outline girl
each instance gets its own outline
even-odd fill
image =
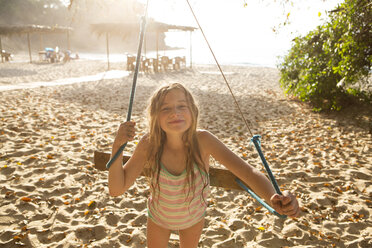
[[[197,247],[204,224],[204,217],[207,206],[206,202],[209,194],[209,186],[208,173],[210,155],[218,161],[243,181],[254,191],[272,205],[277,212],[293,217],[299,215],[299,207],[295,196],[286,191],[281,195],[276,194],[269,180],[259,171],[245,162],[231,151],[213,135],[207,131],[197,129],[198,109],[190,92],[180,84],[173,84],[161,88],[153,95],[148,106],[149,122],[149,132],[139,142],[133,154],[127,163],[123,167],[121,157],[114,162],[109,170],[109,191],[111,196],[119,196],[129,189],[145,167],[149,167],[151,195],[148,200],[147,241],[148,247],[162,248],[167,246],[172,230],[179,230],[180,247]],[[113,144],[112,155],[116,152],[121,145],[133,139],[135,135],[135,122],[126,122],[121,124]]]

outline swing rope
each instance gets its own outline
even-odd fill
[[[147,13],[148,6],[149,0],[147,0],[145,12],[141,19],[139,43],[137,53],[135,71],[134,73],[133,80],[128,108],[127,119],[125,120],[130,121],[131,117],[134,99],[138,74],[140,64],[142,47],[146,25]],[[109,169],[114,161],[121,155],[127,144],[128,143],[126,143],[121,146],[120,146],[118,150],[106,165],[106,168]]]
[[[243,113],[229,84],[213,51],[196,16],[191,5],[190,6],[189,0],[186,0],[192,13],[197,24],[202,34],[217,65],[224,80],[228,88],[236,106],[251,136],[253,136],[251,140],[253,143],[259,155],[267,173],[268,173],[271,182],[275,190],[278,194],[282,195],[281,191],[265,158],[261,149],[260,140],[259,141],[260,135],[253,135],[246,119]],[[272,213],[282,218],[286,218],[286,215],[281,215],[272,208],[267,204],[258,196],[251,190],[246,186],[244,184],[239,178],[235,178],[236,182],[244,189],[255,199]]]
[[[246,119],[243,114],[241,109],[230,86],[220,65],[210,45],[198,20],[188,0],[186,0],[188,4],[196,22],[204,38],[215,61],[224,80],[232,96],[234,101],[247,128],[251,136],[253,136],[253,135]]]

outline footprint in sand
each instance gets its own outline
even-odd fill
[[[123,223],[127,224],[130,220],[132,220],[139,215],[136,213],[129,213],[125,214],[121,219],[120,222]]]
[[[120,219],[119,216],[113,213],[109,213],[106,217],[106,223],[111,226],[117,226],[118,223]]]
[[[87,242],[91,240],[98,240],[102,239],[106,237],[106,229],[104,226],[100,225],[95,225],[97,226],[90,226],[80,227],[75,230],[75,236],[79,239],[83,240],[83,241]]]

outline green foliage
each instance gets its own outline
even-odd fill
[[[372,32],[371,28],[372,18],[372,6],[369,0],[345,0],[338,8],[330,13],[330,21],[310,32],[304,37],[299,37],[295,38],[293,46],[282,62],[278,67],[281,73],[281,77],[280,82],[286,93],[295,95],[304,101],[309,101],[314,104],[314,110],[320,111],[326,109],[339,110],[343,106],[353,97],[362,97],[365,99],[372,99],[371,92],[363,92],[360,88],[356,87],[357,83],[362,86],[368,83],[366,79],[370,76],[372,61]]]

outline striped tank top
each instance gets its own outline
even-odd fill
[[[169,172],[161,162],[161,166],[159,179],[160,193],[158,188],[155,189],[155,194],[151,195],[148,200],[148,217],[155,223],[169,230],[182,230],[190,227],[202,220],[205,214],[207,206],[206,202],[210,192],[209,185],[209,176],[208,178],[208,186],[203,190],[205,179],[207,175],[203,171],[199,172],[197,165],[194,165],[195,181],[195,192],[192,187],[189,193],[189,186],[187,180],[187,174],[185,169],[180,175],[174,175]]]

